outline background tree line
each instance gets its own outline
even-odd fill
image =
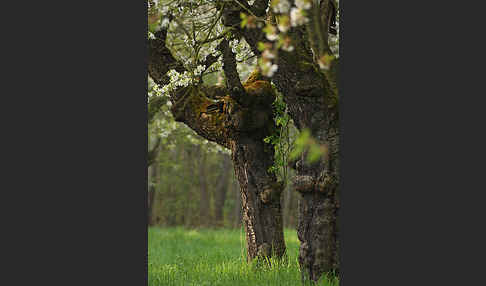
[[[156,159],[148,170],[149,226],[181,226],[189,228],[210,227],[239,228],[242,222],[241,203],[241,197],[237,180],[236,180],[230,155],[226,152],[221,150],[215,150],[213,144],[206,142],[200,138],[184,125],[177,123],[179,129],[184,132],[175,132],[171,137],[174,145],[159,145]],[[298,194],[286,186],[282,199],[284,227],[295,228],[297,224],[297,214]],[[188,139],[191,133],[195,140]],[[294,175],[290,170],[289,179]]]

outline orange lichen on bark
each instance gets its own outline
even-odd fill
[[[272,108],[272,104],[276,97],[275,92],[270,82],[262,80],[254,80],[260,77],[256,75],[244,84],[245,93],[236,99],[232,98],[225,88],[216,86],[194,86],[181,90],[181,95],[178,102],[174,104],[172,109],[177,121],[181,121],[187,124],[200,135],[209,140],[214,141],[228,148],[230,139],[234,136],[233,132],[251,132],[257,129],[264,128],[271,121],[273,125]]]

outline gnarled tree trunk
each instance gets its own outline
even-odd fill
[[[299,263],[303,270],[303,278],[316,281],[325,273],[339,273],[339,235],[338,222],[339,200],[338,194],[339,176],[338,138],[339,135],[336,128],[330,128],[326,136],[326,140],[321,143],[328,145],[328,154],[323,161],[313,164],[309,164],[305,161],[305,157],[298,160],[295,165],[298,174],[295,178],[294,183],[295,188],[301,194],[301,198],[299,202],[299,215],[298,236],[301,243],[299,254]]]
[[[284,97],[296,126],[301,131],[308,128],[316,142],[328,147],[328,155],[315,164],[306,163],[305,154],[298,160],[292,163],[296,172],[294,188],[302,194],[300,202],[298,235],[301,242],[299,258],[303,279],[316,281],[326,272],[339,271],[339,231],[337,227],[339,173],[338,154],[338,113],[337,60],[329,60],[332,53],[328,44],[328,36],[337,5],[335,0],[310,1],[312,6],[308,11],[309,22],[303,26],[291,27],[287,34],[292,40],[293,52],[280,51],[277,59],[278,69],[272,80]],[[281,185],[277,183],[275,176],[266,172],[273,159],[273,151],[262,143],[262,139],[273,132],[270,127],[271,111],[269,107],[273,98],[264,91],[269,85],[267,81],[260,81],[243,86],[239,80],[234,56],[224,39],[219,46],[223,56],[226,87],[218,90],[221,95],[216,104],[199,95],[212,91],[198,86],[182,89],[172,95],[173,110],[176,120],[184,122],[203,137],[231,149],[234,166],[241,190],[245,227],[247,231],[248,255],[250,259],[256,256],[273,252],[280,254],[284,252],[280,201]],[[240,15],[249,11],[255,16],[272,20],[271,9],[267,9],[269,0],[256,0],[251,6],[247,1],[227,2],[216,7],[222,10],[222,23],[231,29],[232,36],[240,38],[244,37],[256,56],[261,56],[258,43],[265,40],[265,33],[258,29],[242,29]],[[165,46],[165,31],[156,32],[157,39],[149,41],[149,73],[156,82],[163,85],[168,83],[167,71],[172,68],[180,72],[184,71],[183,65],[175,60]],[[208,56],[204,64],[208,66],[215,61],[215,57]]]
[[[280,195],[283,187],[277,180],[273,173],[267,171],[273,165],[274,153],[273,146],[264,144],[263,139],[271,134],[275,129],[272,113],[272,104],[275,98],[275,94],[269,82],[254,78],[252,82],[248,82],[243,86],[239,80],[237,71],[235,58],[227,41],[223,40],[218,47],[223,55],[224,63],[224,70],[227,80],[227,87],[208,87],[198,84],[180,88],[173,92],[170,99],[172,103],[171,111],[176,121],[183,122],[201,136],[209,140],[217,143],[231,150],[234,168],[239,182],[243,207],[243,219],[247,235],[248,260],[263,256],[271,256],[280,257],[284,254],[286,249],[283,234],[283,228],[280,201]],[[169,80],[166,74],[170,68],[180,71],[184,69],[182,64],[175,60],[165,45],[167,30],[162,29],[155,34],[156,39],[149,39],[149,61],[148,70],[151,77],[160,85],[168,84]],[[210,65],[217,58],[208,56],[206,66]]]
[[[310,164],[307,160],[307,152],[303,153],[297,160],[293,161],[291,165],[296,172],[293,182],[293,186],[301,195],[299,203],[298,237],[301,243],[299,253],[299,261],[303,280],[317,281],[325,273],[339,274],[339,230],[337,226],[339,203],[338,193],[339,179],[339,148],[338,144],[339,132],[339,116],[335,96],[329,84],[323,75],[315,71],[312,64],[306,65],[296,65],[296,58],[291,54],[282,52],[279,59],[281,64],[279,72],[275,74],[273,81],[280,90],[285,90],[284,99],[288,106],[290,115],[299,131],[309,130],[314,140],[319,144],[326,147],[327,152],[318,162]],[[312,63],[312,53],[302,48],[298,60],[302,62]],[[306,47],[303,43],[300,47]]]
[[[274,256],[279,257],[283,256],[286,250],[283,233],[283,224],[280,197],[283,186],[276,182],[275,176],[269,176],[267,171],[273,162],[273,150],[271,146],[265,145],[262,138],[259,140],[252,140],[247,137],[243,137],[235,141],[232,146],[234,167],[240,186],[243,214],[243,222],[246,231],[247,251],[247,257],[250,260],[258,256]]]

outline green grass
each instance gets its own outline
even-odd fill
[[[301,285],[300,275],[297,258],[299,244],[295,230],[285,230],[288,260],[284,261],[272,261],[271,266],[265,265],[260,267],[246,263],[245,234],[242,230],[236,229],[206,230],[189,230],[181,228],[150,228],[148,234],[148,275],[149,285],[161,285],[208,286],[225,285],[234,286],[241,285],[248,286],[252,285],[265,286],[276,285],[280,286],[289,285]],[[318,285],[335,285],[324,276]]]

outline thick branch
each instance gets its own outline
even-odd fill
[[[255,0],[254,4],[251,6],[251,10],[257,17],[261,17],[265,16],[266,10],[266,9],[268,6],[268,0]]]
[[[173,97],[179,99],[173,103],[171,111],[176,121],[185,123],[199,135],[206,139],[217,143],[229,149],[230,130],[225,126],[229,116],[224,112],[225,101],[221,100],[216,101],[209,98],[211,93],[215,94],[224,95],[225,91],[223,88],[213,87],[211,89],[203,86],[191,86],[178,89]]]
[[[183,65],[174,58],[168,48],[167,48],[165,43],[167,35],[167,29],[162,29],[155,33],[155,39],[149,39],[148,42],[149,53],[148,64],[148,71],[150,75],[155,82],[160,85],[165,85],[169,83],[169,78],[166,74],[169,70],[174,69],[179,72],[183,72],[185,70]]]
[[[258,49],[257,43],[264,40],[266,34],[260,29],[253,29],[241,28],[241,22],[240,13],[246,13],[251,12],[256,16],[261,17],[265,16],[265,9],[268,4],[268,0],[257,0],[254,4],[248,8],[243,5],[233,2],[229,3],[223,7],[223,14],[222,21],[225,26],[231,28],[235,35],[239,38],[244,37],[250,47],[252,51],[255,55],[259,56],[261,53]]]
[[[310,43],[315,55],[315,60],[316,60],[325,54],[332,54],[328,44],[329,22],[328,18],[329,14],[330,8],[329,0],[322,0],[319,6],[319,2],[314,1],[310,13],[309,21],[306,26],[308,32],[309,38]]]
[[[239,75],[237,71],[237,66],[235,56],[230,47],[228,41],[225,39],[221,41],[217,49],[220,50],[223,56],[223,64],[224,62],[223,68],[226,78],[226,84],[227,88],[231,91],[231,96],[237,100],[242,96],[244,92],[243,87],[239,78]]]
[[[337,98],[338,96],[339,91],[338,86],[338,75],[339,59],[334,59],[331,63],[330,69],[324,72],[328,83],[332,91]]]

